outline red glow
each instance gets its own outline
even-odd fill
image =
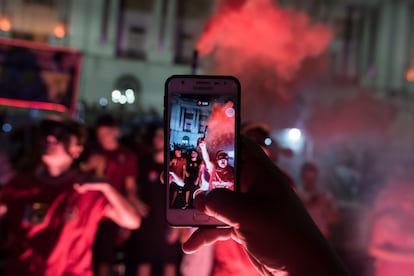
[[[217,104],[214,105],[210,119],[208,123],[208,127],[207,134],[205,140],[209,147],[209,151],[214,153],[219,150],[223,150],[227,146],[232,146],[234,141],[234,132],[235,120],[234,116],[229,116],[225,113],[230,109],[233,109],[233,103],[229,102],[223,105]]]
[[[406,75],[406,80],[410,82],[414,82],[414,67],[411,67],[407,70]]]
[[[375,201],[374,208],[372,235],[370,243],[370,253],[375,259],[375,276],[383,276],[396,275],[403,276],[414,275],[414,261],[412,253],[412,249],[414,245],[414,225],[412,222],[414,218],[414,190],[411,180],[392,180],[384,187],[383,187]]]
[[[302,63],[306,58],[320,55],[326,48],[332,37],[331,31],[326,26],[319,24],[313,24],[310,19],[305,13],[281,8],[277,6],[270,0],[233,1],[221,1],[216,13],[210,20],[203,33],[197,45],[197,49],[201,55],[212,54],[215,63],[218,71],[239,75],[251,70],[251,65],[260,63],[269,65],[274,74],[284,80],[290,80],[295,77],[295,73],[300,69]]]
[[[10,18],[5,17],[1,17],[3,18],[0,18],[0,30],[6,32],[10,31],[11,29],[11,23],[9,19]]]
[[[21,108],[29,108],[46,110],[62,112],[66,112],[69,110],[63,105],[46,102],[42,102],[30,101],[11,99],[5,98],[0,98],[0,105],[16,107]]]
[[[55,26],[53,31],[54,35],[58,38],[63,38],[66,34],[65,28],[64,24],[60,23]]]
[[[315,137],[330,137],[331,139],[335,136],[348,135],[354,135],[360,133],[378,133],[385,136],[395,120],[397,115],[395,105],[386,100],[375,97],[371,91],[361,91],[354,96],[346,98],[342,98],[329,105],[323,104],[316,104],[306,123],[306,127],[311,134]],[[325,97],[322,93],[319,97]]]

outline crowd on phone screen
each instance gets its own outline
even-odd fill
[[[211,153],[208,152],[208,147],[203,138],[199,138],[196,145],[191,146],[186,149],[175,145],[172,153],[173,155],[169,164],[170,184],[170,207],[183,209],[194,208],[193,203],[193,199],[198,193],[216,188],[226,188],[234,191],[234,183],[235,179],[234,168],[229,162],[229,154],[223,150],[218,150],[213,156],[213,161],[210,157]]]
[[[169,194],[170,202],[170,207],[184,209],[189,208],[193,208],[192,201],[195,190],[199,187],[199,170],[201,163],[201,161],[196,150],[191,150],[190,154],[177,147],[173,151],[173,155],[169,164],[171,177],[170,178],[170,196]]]
[[[160,178],[164,162],[164,131],[162,121],[158,119],[139,127],[127,135],[122,135],[120,124],[110,114],[99,117],[89,129],[89,133],[84,149],[73,165],[96,181],[110,183],[134,209],[141,220],[139,229],[129,229],[118,225],[111,220],[103,217],[99,220],[91,247],[93,254],[92,262],[95,275],[243,275],[259,275],[241,246],[232,240],[220,241],[193,254],[183,254],[180,244],[188,235],[189,230],[169,227],[164,218],[164,191],[165,187]],[[171,150],[170,179],[170,207],[183,209],[194,208],[193,200],[196,193],[217,187],[234,189],[234,169],[229,163],[229,155],[224,151],[218,151],[206,157],[205,152],[208,147],[201,138],[193,147],[176,146]],[[338,220],[339,213],[333,196],[327,191],[321,190],[318,185],[319,167],[313,162],[306,162],[298,169],[300,182],[291,184],[316,224],[327,239],[331,238],[331,228]],[[263,124],[249,123],[242,126],[242,133],[260,145],[265,153],[276,163],[279,154],[290,155],[289,150],[278,148],[276,141],[269,147],[264,139],[269,138],[269,129]],[[0,276],[7,260],[13,250],[9,246],[13,235],[10,235],[7,215],[11,213],[0,200]],[[12,158],[5,149],[0,154],[0,195],[13,177],[28,169]],[[371,248],[373,256],[379,259],[386,254],[385,249],[375,244]],[[46,247],[56,245],[44,243]],[[77,215],[62,213],[66,216]],[[389,225],[389,221],[381,222]],[[34,164],[41,162],[37,159]]]

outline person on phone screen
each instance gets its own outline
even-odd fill
[[[185,191],[186,207],[193,208],[193,203],[192,205],[194,191],[198,189],[199,188],[200,172],[201,159],[200,159],[198,151],[194,149],[190,151],[190,155],[187,161],[186,168],[186,172],[185,185],[184,187]]]
[[[41,151],[36,168],[16,174],[6,185],[0,198],[0,202],[7,207],[7,217],[9,237],[9,253],[6,262],[6,275],[75,275],[84,276],[93,275],[92,262],[92,246],[99,222],[104,217],[109,218],[122,227],[134,230],[140,226],[141,220],[134,208],[113,186],[108,183],[97,180],[94,176],[83,172],[73,163],[82,153],[86,138],[84,127],[72,121],[58,120],[43,120],[39,128],[39,143],[35,145]]]
[[[170,192],[171,204],[170,202],[172,208],[185,208],[186,203],[185,202],[184,188],[185,184],[187,160],[184,157],[181,149],[175,146],[174,151],[174,156],[171,160],[169,164],[170,168],[170,175],[174,175],[174,178],[171,178],[171,184],[170,182],[171,187]]]
[[[234,180],[235,178],[234,173],[234,169],[229,163],[229,158],[228,153],[222,150],[217,151],[214,163],[210,161],[209,153],[208,153],[206,144],[204,141],[199,143],[203,159],[205,163],[205,167],[208,177],[206,173],[202,176],[202,183],[200,189],[204,191],[213,189],[218,188],[225,188],[229,189],[234,190]]]

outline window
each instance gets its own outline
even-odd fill
[[[200,115],[199,124],[199,133],[203,133],[204,134],[206,132],[207,128],[208,116],[206,115]]]
[[[185,110],[184,117],[183,131],[187,132],[191,132],[193,123],[194,114],[192,112],[186,111]]]
[[[117,45],[117,56],[140,59],[145,59],[149,41],[148,38],[148,33],[152,21],[153,2],[149,0],[141,1],[125,0],[121,1],[119,22]]]

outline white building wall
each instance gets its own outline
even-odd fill
[[[82,81],[80,98],[89,103],[98,103],[100,98],[105,97],[109,100],[117,78],[123,75],[133,75],[140,81],[141,87],[138,97],[141,101],[127,108],[139,108],[145,111],[154,108],[160,112],[162,111],[163,105],[164,81],[172,74],[185,74],[190,72],[188,66],[168,66],[157,64],[152,64],[133,60],[109,58],[95,57],[84,57],[82,69]],[[114,104],[108,107],[114,107]]]
[[[125,108],[132,110],[144,110],[155,109],[162,113],[163,102],[164,82],[167,77],[173,74],[189,74],[191,69],[189,65],[173,65],[174,50],[172,41],[166,41],[167,48],[159,49],[155,46],[158,42],[158,32],[161,18],[159,9],[155,9],[154,14],[143,14],[131,11],[124,14],[124,20],[126,28],[133,26],[146,28],[146,37],[140,46],[148,51],[146,60],[120,58],[116,56],[116,36],[119,12],[119,0],[111,0],[108,24],[108,39],[104,42],[100,41],[100,36],[102,24],[102,17],[103,1],[99,0],[72,0],[70,19],[70,29],[69,46],[80,49],[83,53],[83,58],[79,94],[79,99],[89,104],[98,104],[100,98],[105,97],[110,101],[111,93],[118,78],[123,75],[134,75],[141,85],[141,89],[136,97],[139,101]],[[166,19],[165,25],[174,25],[175,19],[171,14],[175,9],[171,6],[175,1],[169,2],[168,8],[170,15]],[[121,44],[125,46],[131,42],[123,29]],[[169,40],[174,39],[174,35],[168,35],[163,38]],[[115,104],[110,103],[108,108],[116,108]],[[157,5],[163,1],[157,0]]]

